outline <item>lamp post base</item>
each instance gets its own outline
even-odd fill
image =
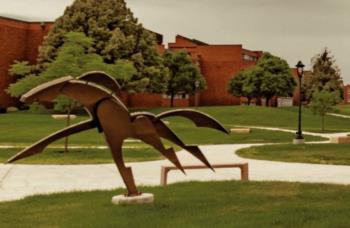
[[[293,139],[293,144],[297,145],[304,144],[305,143],[305,139]]]

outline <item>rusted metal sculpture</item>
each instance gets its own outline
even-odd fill
[[[122,147],[123,141],[127,138],[134,138],[139,139],[155,148],[179,169],[183,172],[185,171],[179,161],[173,148],[166,149],[162,143],[160,138],[166,139],[186,150],[205,164],[209,168],[213,169],[198,146],[191,146],[185,145],[167,125],[161,120],[167,117],[176,116],[184,117],[194,122],[195,126],[212,128],[228,134],[227,130],[217,121],[211,117],[203,113],[193,110],[182,109],[165,112],[156,115],[146,112],[136,112],[130,114],[127,108],[117,96],[122,91],[116,80],[102,72],[89,72],[75,79],[70,76],[60,78],[43,84],[33,89],[21,97],[21,101],[26,103],[39,102],[50,102],[60,95],[64,95],[79,101],[90,115],[91,119],[68,127],[46,137],[29,147],[20,152],[8,160],[9,163],[41,152],[50,144],[58,139],[90,129],[97,128],[100,133],[104,133],[106,140],[118,169],[127,188],[128,192],[127,196],[136,196],[140,194],[136,187],[131,168],[125,166],[122,154]]]

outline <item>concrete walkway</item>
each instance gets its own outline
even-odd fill
[[[125,187],[114,164],[107,164],[105,165],[0,165],[0,201],[7,201],[19,199],[28,196],[38,194],[45,194],[57,192],[113,189],[119,187]],[[241,158],[235,155],[234,151],[251,146],[248,144],[243,145],[225,145],[205,146],[201,147],[208,159],[212,164],[219,163],[226,163],[249,162],[250,174],[250,179],[253,180],[313,182],[321,183],[350,184],[350,166],[341,166],[308,164],[277,162],[246,159]],[[198,181],[219,180],[239,179],[240,174],[238,169],[217,169],[215,173],[208,170],[188,170],[186,176],[178,171],[173,171],[169,173],[168,183],[172,183],[182,181],[189,181],[194,180]],[[160,181],[160,171],[161,165],[170,164],[167,160],[149,162],[129,163],[133,168],[135,179],[138,185],[148,185],[152,186],[159,185]],[[186,152],[182,151],[177,154],[183,165],[190,164],[201,164]]]

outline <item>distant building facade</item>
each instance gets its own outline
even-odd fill
[[[350,104],[350,85],[348,84],[349,85],[344,85],[343,88],[343,93],[344,103],[346,104]]]
[[[207,89],[203,91],[199,94],[199,105],[205,106],[218,105],[240,105],[240,98],[231,96],[227,91],[227,86],[231,78],[240,71],[248,67],[256,64],[258,60],[262,55],[262,51],[252,51],[243,49],[242,45],[211,45],[194,39],[190,39],[183,36],[177,35],[176,38],[175,43],[169,43],[169,50],[186,50],[190,55],[195,63],[197,63],[207,83]]]
[[[42,44],[44,36],[47,34],[53,23],[51,22],[27,22],[8,18],[0,17],[0,107],[8,107],[17,105],[17,99],[11,98],[12,97],[5,92],[10,83],[14,82],[15,79],[10,76],[8,72],[9,68],[14,62],[16,60],[22,61],[26,60],[33,64],[35,64],[38,53],[38,47]]]
[[[169,49],[174,51],[179,50],[186,50],[192,58],[193,62],[199,65],[200,69],[206,80],[207,84],[207,89],[197,94],[197,96],[178,96],[175,100],[175,106],[188,106],[196,104],[204,106],[219,105],[238,105],[242,102],[240,98],[234,97],[227,92],[227,85],[231,77],[232,77],[241,70],[256,64],[262,53],[261,51],[251,51],[243,48],[242,45],[211,45],[194,39],[190,39],[183,36],[177,35],[174,43],[169,43]],[[8,70],[15,60],[22,61],[28,61],[35,65],[38,54],[38,50],[48,32],[53,25],[53,22],[28,22],[10,18],[0,17],[0,107],[17,106],[18,100],[10,97],[6,92],[8,85],[16,80],[9,75]],[[157,107],[169,105],[169,99],[166,95],[149,94],[124,94],[123,101],[131,107]],[[157,50],[161,53],[165,51],[162,35],[155,33],[157,38]]]

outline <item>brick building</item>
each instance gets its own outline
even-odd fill
[[[350,104],[350,85],[348,84],[349,85],[344,85],[343,88],[343,93],[344,103],[346,104]]]
[[[46,35],[52,25],[52,22],[28,22],[20,20],[0,17],[0,83],[0,107],[7,107],[17,105],[17,100],[10,97],[5,91],[8,87],[10,83],[15,80],[9,76],[8,71],[9,67],[13,64],[15,60],[23,61],[24,60],[28,61],[32,64],[35,63],[38,52],[38,48],[41,44],[45,35]]]
[[[239,71],[256,63],[258,59],[263,53],[260,51],[251,51],[243,49],[242,45],[212,45],[193,39],[191,39],[178,35],[174,43],[169,43],[169,49],[174,50],[186,50],[191,56],[194,62],[198,64],[207,82],[207,89],[199,94],[197,100],[199,105],[235,105],[240,104],[240,99],[232,96],[225,91],[230,78]],[[0,107],[16,106],[17,100],[10,97],[5,91],[14,80],[8,73],[9,67],[17,60],[21,61],[25,60],[34,65],[38,54],[38,49],[42,42],[44,37],[52,26],[54,22],[31,22],[10,18],[0,17],[0,51],[1,55],[0,60]],[[129,107],[156,107],[169,105],[169,100],[166,96],[151,94],[135,94],[123,96],[123,99]],[[185,106],[194,105],[195,101],[194,97],[185,96],[175,99],[175,106]],[[158,44],[157,48],[160,53],[165,50],[163,43],[163,36],[155,32]]]
[[[186,50],[191,56],[194,62],[198,64],[207,82],[207,89],[199,94],[199,104],[203,106],[218,105],[236,105],[240,104],[240,99],[231,95],[226,91],[227,85],[231,77],[243,69],[256,64],[257,61],[262,54],[262,51],[252,51],[243,49],[242,45],[211,45],[194,39],[190,39],[183,36],[177,35],[176,38],[175,43],[169,43],[169,50]]]

